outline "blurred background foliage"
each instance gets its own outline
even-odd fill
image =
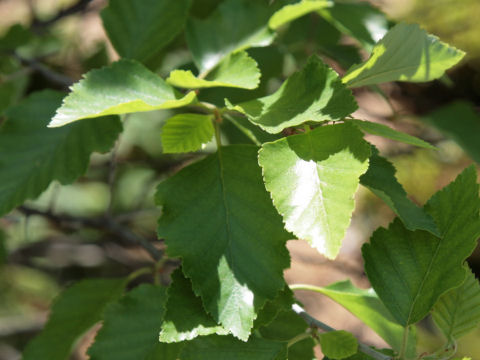
[[[163,155],[160,136],[163,123],[175,112],[164,111],[136,114],[124,118],[124,132],[111,154],[93,156],[87,174],[74,184],[66,186],[54,184],[38,199],[0,219],[0,360],[16,360],[25,344],[43,326],[51,300],[61,289],[79,279],[89,276],[116,276],[126,274],[148,261],[148,256],[143,250],[131,245],[119,236],[100,227],[86,226],[82,219],[91,218],[100,219],[105,212],[112,212],[122,224],[147,239],[156,241],[155,224],[160,213],[153,203],[154,188],[160,181],[196,157],[192,155]],[[377,0],[371,2],[387,13],[392,21],[402,20],[416,22],[445,41],[468,52],[466,59],[442,80],[424,84],[399,83],[382,86],[381,91],[388,96],[388,102],[379,94],[366,89],[354,90],[360,106],[358,117],[384,123],[435,143],[440,151],[419,150],[400,144],[374,138],[370,139],[396,166],[399,180],[413,199],[421,205],[438,189],[448,183],[466,166],[472,162],[472,152],[469,156],[453,141],[418,120],[434,110],[455,100],[469,101],[478,111],[480,103],[480,2],[476,0]],[[100,67],[116,59],[117,55],[107,40],[98,15],[106,0],[0,0],[0,70],[0,113],[26,94],[45,88],[65,90],[71,79],[78,80],[87,70]],[[342,74],[350,65],[367,56],[356,41],[344,36],[332,25],[318,16],[311,16],[307,20],[295,21],[273,46],[248,50],[262,69],[262,85],[254,91],[231,89],[212,89],[202,92],[205,100],[221,105],[225,96],[236,102],[264,95],[277,89],[285,78],[301,66],[312,53],[322,53],[325,61]],[[369,237],[374,229],[391,221],[393,214],[381,201],[366,191],[359,191],[357,207],[347,241],[339,260],[350,258],[361,264],[360,247]],[[165,77],[174,68],[192,69],[193,64],[182,34],[164,49],[152,68]],[[480,357],[480,331],[476,330],[461,341],[458,352]],[[214,10],[220,0],[194,0],[191,13],[203,19]],[[439,335],[432,332],[432,325],[426,320],[421,330],[424,349],[431,349],[441,341]],[[226,123],[224,129],[225,142],[247,141],[244,135]],[[176,260],[171,260],[162,271],[162,281],[166,284]],[[473,269],[480,275],[480,253],[476,252],[470,261]],[[47,66],[60,77],[54,82],[41,66]],[[323,285],[333,280],[319,270],[319,283]],[[39,215],[29,209],[63,215],[60,217]],[[62,16],[66,10],[79,6],[71,16]],[[272,140],[273,136],[259,133],[261,141]],[[3,55],[14,48],[18,57]],[[82,359],[81,345],[74,358]],[[294,257],[292,267],[303,259]],[[214,149],[208,144],[203,151],[208,152]],[[249,123],[239,118],[242,125],[248,127]],[[163,243],[157,242],[159,249],[163,250]]]

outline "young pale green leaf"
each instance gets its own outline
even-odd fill
[[[397,131],[385,125],[378,123],[367,121],[354,119],[349,121],[353,122],[358,128],[365,132],[370,134],[387,138],[397,141],[416,146],[424,148],[436,150],[436,147],[418,138],[402,132]]]
[[[371,51],[376,42],[382,38],[388,30],[388,20],[383,12],[366,2],[344,2],[346,3],[335,2],[333,6],[320,10],[319,13],[328,21],[340,31],[345,34],[357,39],[360,43],[367,51]]]
[[[106,152],[111,148],[122,129],[121,123],[117,117],[107,117],[75,124],[59,129],[50,129],[46,127],[61,102],[64,94],[48,90],[38,93],[34,93],[17,105],[8,109],[6,113],[7,119],[0,129],[0,215],[5,214],[28,199],[34,199],[43,192],[53,180],[57,180],[63,184],[71,183],[86,171],[91,153],[95,151]]]
[[[290,4],[285,6],[273,14],[268,23],[269,27],[274,30],[294,20],[307,14],[333,5],[330,0],[302,0],[299,2],[294,4]]]
[[[63,360],[67,359],[76,340],[91,327],[96,323],[102,319],[104,309],[108,304],[117,300],[122,294],[126,283],[125,279],[88,279],[80,282],[74,285],[59,295],[52,306],[50,318],[42,332],[28,344],[23,354],[22,360],[37,360],[41,359],[58,360]]]
[[[214,134],[214,130],[212,122],[213,118],[211,115],[189,114],[178,114],[169,119],[163,127],[161,136],[163,151],[165,153],[180,153],[196,151],[202,148],[202,145],[208,143],[212,138]]]
[[[227,101],[228,108],[245,114],[250,121],[270,133],[278,133],[288,127],[297,126],[309,121],[318,122],[340,119],[350,114],[358,108],[350,90],[345,87],[340,80],[337,73],[322,62],[316,55],[310,57],[304,68],[287,79],[277,91],[271,95],[239,104],[234,106]]]
[[[184,96],[177,92],[161,78],[136,61],[123,59],[106,67],[88,72],[82,80],[72,86],[72,92],[66,97],[50,123],[48,127],[58,127],[81,119],[92,118],[107,115],[149,111],[154,110],[176,108],[188,105],[196,100],[195,92],[190,92]]]
[[[319,340],[321,349],[324,355],[333,359],[343,359],[353,355],[357,352],[358,344],[357,339],[350,333],[346,331],[342,330],[332,331],[319,334]]]
[[[471,157],[475,162],[480,163],[480,148],[478,142],[478,135],[480,132],[480,117],[470,103],[458,101],[445,106],[426,116],[420,119],[432,125],[456,141]]]
[[[145,63],[159,55],[160,50],[166,46],[184,27],[191,1],[192,0],[144,0],[140,1],[134,0],[110,0],[108,6],[102,10],[101,15],[104,27],[112,44],[121,57],[133,59]]]
[[[402,344],[402,340],[404,328],[397,323],[372,289],[360,289],[354,286],[348,279],[344,281],[338,282],[325,287],[315,287],[314,290],[327,296],[342,306],[362,321],[372,329],[390,345],[396,350],[400,351]],[[407,355],[415,356],[416,344],[415,332],[409,332]]]
[[[349,87],[356,87],[396,81],[424,82],[433,80],[442,76],[446,70],[458,63],[463,57],[465,53],[440,41],[435,36],[428,34],[416,24],[399,23],[388,32],[375,46],[369,59],[363,63],[352,67],[342,79]]]
[[[266,188],[270,192],[275,206],[284,219],[286,229],[294,233],[298,238],[306,240],[321,253],[331,259],[335,258],[338,253],[354,207],[354,196],[359,184],[359,177],[368,169],[368,158],[370,154],[370,145],[364,140],[361,132],[353,124],[346,123],[318,128],[304,134],[291,136],[269,143],[264,144],[259,153],[259,162],[262,167]]]
[[[181,360],[224,360],[228,358],[230,360],[287,360],[287,342],[275,341],[252,337],[246,342],[241,341],[236,339],[231,336],[224,336],[213,335],[206,337],[198,338],[186,344],[181,354]]]
[[[417,322],[427,315],[440,296],[447,291],[460,285],[466,277],[463,263],[473,250],[480,232],[480,222],[479,215],[480,203],[478,195],[479,189],[476,179],[476,170],[471,166],[457,177],[455,181],[434,195],[425,206],[425,210],[432,216],[440,232],[441,237],[437,237],[425,231],[408,231],[397,218],[388,229],[380,228],[373,235],[369,244],[365,244],[362,249],[367,275],[373,287],[384,304],[400,325],[407,326]]]
[[[458,287],[453,289],[442,295],[434,307],[432,314],[435,322],[449,342],[453,342],[463,336],[477,327],[480,322],[480,284],[470,269],[466,266],[467,275],[465,281]]]
[[[283,341],[288,341],[301,334],[306,332],[308,328],[308,324],[293,311],[292,312],[291,307],[282,311],[277,315],[273,321],[266,326],[259,329],[259,331],[263,338],[272,340]],[[314,359],[313,347],[316,345],[311,337],[308,337],[288,347],[288,359],[303,360],[310,360]]]
[[[157,204],[163,206],[163,214],[159,221],[158,235],[166,240],[169,255],[183,258],[183,272],[192,282],[194,292],[201,297],[206,310],[213,316],[214,320],[240,339],[247,340],[258,312],[268,299],[273,299],[284,286],[282,272],[289,264],[289,257],[284,244],[291,236],[284,230],[281,218],[276,212],[262,182],[261,171],[257,162],[257,147],[244,145],[221,147],[218,152],[185,168],[159,185],[156,197]]]
[[[267,23],[271,15],[271,10],[267,7],[257,1],[239,0],[226,0],[220,4],[215,12],[208,18],[204,20],[197,20],[191,19],[187,24],[186,36],[189,49],[192,53],[195,64],[201,73],[207,73],[219,64],[225,57],[234,52],[251,47],[261,47],[269,45],[272,41],[274,37],[274,33],[268,29]]]
[[[408,198],[406,193],[402,186],[395,177],[396,170],[393,164],[378,154],[378,150],[375,147],[370,158],[368,171],[360,177],[360,183],[371,191],[380,198],[397,214],[404,224],[407,229],[412,231],[417,230],[425,230],[435,235],[439,235],[437,227],[431,216],[419,207]]]
[[[226,335],[230,332],[219,325],[204,310],[201,299],[194,294],[191,283],[183,274],[180,267],[172,274],[172,282],[168,290],[168,298],[166,306],[166,311],[162,325],[159,340],[166,343],[187,341],[199,336],[204,336],[213,334]]]
[[[176,344],[158,344],[158,334],[162,321],[166,299],[165,288],[148,284],[143,284],[128,293],[117,302],[109,305],[105,311],[103,325],[96,337],[93,345],[88,349],[88,354],[92,360],[129,360],[134,359],[145,360],[151,357],[158,359],[176,360],[181,347]]]
[[[256,61],[250,57],[245,51],[240,51],[231,54],[227,57],[203,79],[194,76],[190,70],[173,70],[167,80],[171,85],[183,88],[197,89],[198,88],[223,87],[229,87],[249,89],[254,89],[258,87],[261,75]]]

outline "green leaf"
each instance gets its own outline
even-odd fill
[[[402,132],[397,131],[385,125],[378,123],[368,121],[360,120],[353,119],[348,121],[352,122],[361,130],[372,135],[375,135],[391,139],[397,141],[416,146],[424,148],[436,150],[436,147],[418,138]]]
[[[258,87],[261,75],[255,60],[248,56],[245,51],[239,51],[228,56],[203,79],[195,77],[190,70],[173,70],[167,80],[171,85],[183,88],[192,88],[190,89],[217,87],[229,87],[249,89],[254,89]]]
[[[321,253],[332,259],[337,255],[354,207],[354,196],[359,184],[359,177],[368,169],[368,158],[370,154],[370,145],[363,140],[362,133],[350,123],[320,127],[304,134],[291,136],[269,143],[264,144],[259,154],[259,162],[263,169],[266,189],[270,192],[275,206],[284,219],[286,229],[292,232],[299,238],[306,240]]]
[[[442,76],[446,70],[458,63],[463,57],[465,53],[440,41],[435,36],[428,34],[416,24],[399,23],[388,32],[375,46],[369,59],[363,63],[352,67],[342,79],[349,87],[356,87],[396,81],[424,82],[433,80]]]
[[[108,117],[94,120],[90,120],[59,129],[50,129],[46,127],[63,97],[62,93],[46,90],[31,95],[19,104],[6,111],[7,120],[0,129],[0,215],[8,212],[28,199],[34,199],[43,192],[53,180],[57,180],[63,184],[71,183],[86,171],[91,153],[95,151],[104,152],[108,151],[113,145],[122,128],[117,117]]]
[[[142,284],[128,293],[117,302],[109,305],[105,311],[103,325],[96,337],[93,345],[89,348],[88,353],[92,360],[129,360],[134,359],[145,360],[149,357],[176,360],[181,347],[175,344],[158,344],[158,334],[162,321],[166,299],[165,288],[148,284]],[[170,357],[160,357],[166,355]]]
[[[194,292],[201,297],[205,307],[215,320],[237,337],[246,341],[257,313],[269,299],[273,299],[285,285],[281,271],[289,265],[289,257],[284,244],[291,236],[284,231],[280,216],[276,212],[262,182],[261,172],[257,162],[257,147],[245,145],[240,146],[221,147],[218,152],[185,168],[159,185],[156,197],[157,204],[163,206],[163,214],[159,221],[158,235],[165,238],[169,255],[183,258],[183,273],[191,279]],[[271,254],[266,258],[265,253]]]
[[[236,339],[231,336],[223,336],[211,335],[211,336],[199,338],[187,343],[182,351],[181,356],[181,360],[224,360],[227,358],[231,360],[286,360],[287,346],[286,342],[275,341],[252,337],[247,343]]]
[[[458,101],[447,105],[420,119],[435,127],[457,142],[469,155],[475,161],[480,164],[480,147],[478,143],[478,135],[480,132],[480,117],[470,103]]]
[[[331,358],[336,359],[343,359],[353,355],[357,352],[358,343],[355,337],[350,333],[346,331],[342,330],[319,333],[319,340],[321,349],[324,355]]]
[[[183,274],[180,267],[172,275],[172,282],[168,291],[168,300],[166,306],[166,311],[159,338],[161,342],[179,342],[187,340],[191,340],[198,336],[202,336],[214,334],[222,335],[226,335],[230,332],[216,323],[204,310],[201,299],[196,296],[192,289],[191,283]]]
[[[245,114],[250,121],[270,133],[278,133],[288,127],[297,126],[309,121],[318,122],[340,119],[350,114],[358,108],[350,90],[345,87],[340,80],[337,73],[322,62],[316,55],[310,57],[305,67],[288,78],[276,92],[271,95],[261,98],[241,103],[234,106],[227,101],[227,107]]]
[[[121,60],[106,67],[88,72],[82,80],[72,86],[72,91],[65,99],[50,123],[48,127],[58,127],[81,119],[92,118],[107,115],[176,108],[188,105],[196,100],[195,92],[190,92],[184,96],[177,92],[161,78],[134,60]]]
[[[354,286],[350,280],[344,280],[325,287],[315,287],[314,291],[324,294],[342,306],[362,321],[372,329],[394,349],[400,351],[402,344],[402,340],[404,328],[397,323],[372,289],[360,289]],[[410,330],[409,334],[407,354],[414,356],[416,348],[416,341],[414,332]]]
[[[178,114],[169,119],[163,127],[161,136],[163,151],[165,153],[180,153],[196,151],[202,148],[202,145],[208,143],[212,138],[214,134],[214,130],[212,122],[213,118],[211,115],[189,114]]]
[[[0,51],[7,52],[16,50],[20,47],[30,42],[34,37],[31,31],[20,24],[13,24],[7,31],[0,39]]]
[[[432,315],[435,322],[449,342],[453,342],[463,336],[477,327],[480,322],[480,284],[468,266],[465,266],[467,274],[465,281],[458,287],[453,289],[442,295],[434,307]]]
[[[6,237],[4,232],[0,229],[0,268],[1,270],[1,266],[5,264],[8,254],[8,252],[6,246]]]
[[[333,5],[330,0],[302,0],[299,2],[294,4],[290,4],[285,6],[273,14],[268,23],[269,27],[274,30],[294,20],[307,14]]]
[[[307,331],[308,327],[305,321],[292,311],[290,306],[290,308],[280,312],[271,323],[266,326],[259,329],[260,334],[267,339],[273,340],[288,341],[294,338],[294,337]],[[308,337],[300,341],[299,341],[288,347],[288,359],[303,360],[310,360],[314,359],[313,347],[316,345],[311,337]]]
[[[133,59],[145,63],[159,55],[160,50],[173,40],[176,35],[183,29],[191,2],[191,0],[144,0],[140,1],[134,0],[110,0],[108,6],[102,10],[101,15],[104,27],[112,44],[121,57]]]
[[[370,158],[368,171],[360,177],[360,183],[371,191],[380,198],[397,214],[404,224],[407,229],[412,231],[417,230],[425,230],[435,235],[438,235],[438,230],[436,225],[431,216],[426,213],[423,209],[419,207],[408,198],[407,194],[402,186],[397,180],[395,176],[396,170],[393,164],[378,154],[378,150],[375,147]]]
[[[397,321],[404,327],[417,322],[427,315],[440,296],[447,291],[460,285],[465,278],[465,270],[462,265],[475,248],[477,239],[480,234],[480,222],[479,215],[480,203],[478,195],[479,189],[476,179],[476,170],[472,166],[457,177],[455,181],[434,195],[425,206],[426,211],[432,216],[442,236],[439,238],[425,231],[418,230],[414,232],[408,231],[397,218],[387,229],[379,228],[373,235],[369,244],[365,244],[362,249],[367,276],[379,297]]]
[[[52,306],[50,317],[43,331],[27,345],[22,358],[24,360],[37,360],[41,359],[58,360],[64,360],[68,358],[72,348],[78,338],[96,323],[102,319],[103,311],[108,304],[115,301],[121,296],[126,284],[126,279],[88,279],[80,282],[74,285],[59,295]]]
[[[388,21],[384,13],[370,4],[365,2],[358,3],[354,2],[344,3],[335,2],[333,6],[320,10],[319,13],[334,26],[343,33],[357,39],[360,43],[367,51],[371,51],[376,42],[382,38],[388,30]]]
[[[226,0],[220,4],[215,12],[208,18],[204,20],[191,19],[187,24],[186,36],[189,49],[192,53],[195,64],[201,73],[206,73],[212,69],[231,53],[251,47],[261,47],[269,45],[273,41],[274,33],[267,26],[267,22],[271,15],[271,10],[257,1],[239,0]]]
[[[277,316],[280,312],[291,309],[294,302],[293,294],[287,284],[284,289],[278,293],[275,299],[267,301],[265,305],[259,313],[255,320],[254,327],[257,328],[270,324]]]

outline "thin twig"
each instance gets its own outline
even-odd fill
[[[81,0],[67,8],[60,11],[52,18],[47,20],[42,20],[34,18],[32,25],[32,29],[35,31],[42,31],[46,28],[52,25],[65,17],[84,11],[88,6],[92,0]]]
[[[17,209],[27,216],[36,215],[44,217],[56,224],[61,225],[65,223],[70,224],[78,224],[82,226],[105,231],[112,234],[129,243],[139,245],[145,249],[156,262],[162,258],[162,254],[151,242],[122,225],[113,218],[99,217],[94,218],[82,217],[76,217],[68,215],[59,215],[49,211],[43,211],[23,206],[21,206]]]
[[[320,329],[327,332],[335,331],[335,329],[320,321],[316,319],[306,312],[302,307],[297,304],[292,304],[292,310],[305,320],[305,321],[310,327]],[[358,350],[363,353],[372,357],[378,360],[391,360],[392,358],[375,350],[364,344],[359,342],[358,345]]]
[[[39,73],[47,79],[53,83],[57,84],[68,89],[72,85],[74,81],[70,78],[62,74],[56,72],[52,70],[42,63],[35,59],[30,59],[24,58],[15,53],[13,55],[19,62],[28,67]]]

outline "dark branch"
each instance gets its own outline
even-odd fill
[[[69,7],[62,10],[56,14],[53,18],[46,20],[41,20],[34,18],[31,26],[34,31],[40,32],[65,17],[84,11],[88,6],[92,0],[81,0]]]

